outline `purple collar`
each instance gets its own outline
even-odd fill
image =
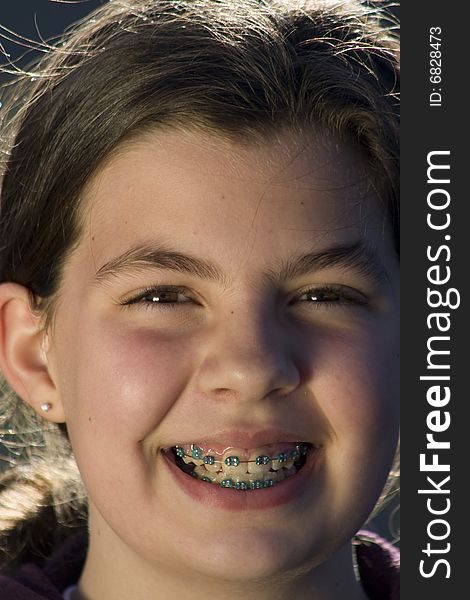
[[[88,544],[87,533],[72,535],[47,559],[42,567],[32,563],[23,565],[13,578],[0,575],[0,600],[63,600],[62,593],[65,589],[78,581],[84,565]],[[399,551],[378,535],[368,531],[359,531],[353,541],[356,552],[358,569],[364,589],[371,600],[399,600]]]

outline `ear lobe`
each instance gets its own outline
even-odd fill
[[[11,283],[0,284],[0,368],[11,388],[40,415],[50,421],[57,422],[65,422],[61,399],[48,367],[45,344],[46,340],[46,334],[42,327],[41,318],[32,311],[28,289],[20,285]],[[47,414],[40,407],[48,403],[51,407]]]

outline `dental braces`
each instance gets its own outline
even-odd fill
[[[291,452],[281,452],[272,458],[267,455],[261,455],[252,460],[242,460],[236,455],[227,457],[223,460],[218,460],[211,454],[204,455],[202,449],[196,445],[190,444],[190,454],[186,453],[183,447],[179,446],[175,446],[176,455],[180,458],[188,457],[197,460],[202,460],[203,463],[208,465],[221,464],[228,466],[236,467],[240,464],[254,463],[257,465],[267,465],[273,460],[277,461],[281,464],[291,459],[295,460],[307,454],[308,448],[307,444],[299,444]]]
[[[231,488],[237,490],[249,490],[260,489],[272,487],[278,483],[271,479],[265,480],[255,480],[250,482],[238,481],[236,482],[229,478],[224,479],[220,483],[213,481],[208,477],[204,476],[200,478],[193,471],[192,476],[200,480],[214,485],[218,485],[225,488]]]

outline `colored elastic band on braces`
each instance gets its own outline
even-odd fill
[[[258,489],[271,487],[276,483],[271,479],[263,481],[257,480],[250,482],[235,482],[231,479],[225,479],[220,482],[219,486],[226,488],[232,488],[237,490],[241,490]],[[210,482],[209,478],[204,478],[202,479]]]
[[[223,480],[219,483],[212,481],[209,477],[204,476],[199,480],[215,485],[219,485],[220,487],[229,488],[237,490],[250,490],[261,489],[265,488],[272,487],[277,483],[270,479],[262,481],[263,480],[255,480],[251,482],[242,482],[244,481],[235,482],[231,479],[227,478]],[[200,479],[194,471],[191,475],[195,478]]]

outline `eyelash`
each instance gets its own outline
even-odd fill
[[[304,296],[314,297],[319,299],[315,302],[300,301],[315,305],[320,305],[324,308],[332,309],[335,305],[366,306],[369,300],[361,293],[344,286],[324,285],[305,290],[295,298],[297,301]],[[144,289],[136,296],[122,302],[121,305],[129,308],[135,305],[142,305],[146,309],[171,310],[176,310],[179,304],[188,304],[191,302],[161,302],[157,300],[145,301],[146,297],[152,295],[155,299],[164,293],[177,294],[185,294],[188,298],[192,299],[188,289],[186,288],[174,286],[155,286]],[[333,294],[339,299],[331,300],[322,300],[321,296]]]
[[[189,302],[178,303],[176,302],[170,302],[160,303],[159,301],[143,302],[146,296],[152,296],[157,297],[163,293],[173,293],[177,294],[180,293],[188,296],[188,289],[174,286],[155,286],[144,289],[136,296],[122,302],[121,304],[127,307],[131,307],[136,304],[143,304],[147,310],[157,308],[160,310],[176,309],[178,304],[188,304]]]
[[[335,305],[342,305],[365,306],[368,304],[368,299],[361,293],[345,286],[325,285],[314,288],[310,288],[302,293],[296,298],[298,299],[304,296],[314,296],[317,301],[315,302],[309,302],[310,305],[320,304],[325,308],[333,309]],[[328,300],[330,301],[321,300],[321,295],[327,295],[329,294],[333,294],[339,298],[336,300]]]

